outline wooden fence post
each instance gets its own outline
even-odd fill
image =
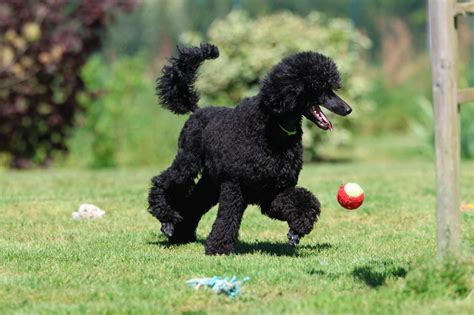
[[[455,27],[455,16],[457,5],[457,0],[429,0],[430,39],[432,64],[433,95],[435,119],[436,167],[437,199],[437,243],[438,255],[443,257],[447,255],[459,255],[461,243],[460,236],[460,125],[460,115],[457,96],[457,73],[456,69],[457,49],[457,35]]]

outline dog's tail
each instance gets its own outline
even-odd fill
[[[171,57],[169,65],[164,66],[162,70],[163,76],[157,80],[157,85],[156,90],[162,105],[164,107],[177,114],[183,114],[193,112],[198,108],[199,94],[194,88],[194,83],[196,79],[198,67],[207,59],[215,59],[220,55],[217,47],[208,43],[204,43],[197,47],[178,49],[179,53],[178,57]]]

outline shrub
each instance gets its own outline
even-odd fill
[[[349,142],[357,117],[370,110],[370,104],[364,97],[370,86],[369,81],[364,78],[367,71],[361,57],[370,45],[369,39],[358,32],[347,19],[329,19],[315,11],[304,17],[300,17],[288,12],[265,16],[253,20],[243,11],[233,11],[226,17],[213,23],[207,33],[208,40],[219,47],[221,53],[219,58],[215,61],[205,63],[202,67],[201,77],[197,82],[197,86],[205,101],[222,105],[234,105],[244,97],[255,94],[259,87],[259,80],[277,63],[284,57],[292,53],[311,50],[323,53],[334,59],[342,75],[344,87],[341,94],[355,109],[352,119],[331,118],[335,122],[336,132],[329,137],[317,128],[305,126],[303,142],[306,156],[312,160],[319,156],[318,145],[324,142],[338,146]],[[203,40],[197,34],[188,32],[182,36],[182,42],[186,45],[194,45]]]
[[[82,109],[77,98],[78,93],[84,90],[84,84],[78,72],[92,52],[100,47],[100,33],[118,11],[128,11],[136,4],[136,0],[112,0],[96,1],[92,0],[74,1],[61,0],[51,1],[6,0],[0,4],[0,106],[0,151],[7,152],[11,157],[11,166],[19,168],[31,166],[33,162],[45,164],[51,159],[53,152],[66,150],[66,139],[74,122],[75,114]]]
[[[423,153],[433,156],[434,150],[435,136],[434,132],[435,128],[434,123],[433,104],[426,98],[421,96],[413,100],[413,104],[418,107],[418,114],[416,119],[412,119],[411,124],[413,135],[420,139],[420,142],[426,144],[421,149]],[[461,157],[465,159],[470,159],[474,158],[474,110],[472,104],[465,104],[461,106],[460,123],[460,143]]]
[[[466,159],[474,159],[474,104],[464,104],[461,108],[461,156]]]
[[[169,164],[176,151],[178,135],[186,116],[176,116],[157,105],[157,99],[155,95],[155,79],[146,75],[146,69],[149,64],[146,54],[139,54],[133,57],[122,57],[112,60],[107,60],[101,55],[95,55],[87,62],[82,72],[82,77],[88,90],[96,91],[101,97],[89,97],[84,94],[81,103],[87,111],[79,116],[79,124],[69,142],[70,152],[66,163],[75,166],[83,166],[96,168]]]

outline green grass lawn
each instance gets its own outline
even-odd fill
[[[151,169],[88,171],[55,169],[50,171],[0,172],[0,314],[19,313],[151,313],[223,314],[232,313],[262,314],[289,313],[293,314],[338,313],[383,314],[474,314],[473,273],[474,235],[474,211],[462,212],[464,261],[437,264],[435,257],[435,194],[433,162],[416,160],[403,163],[382,161],[305,165],[299,185],[309,188],[321,201],[323,208],[320,220],[311,234],[304,238],[296,251],[286,244],[287,224],[263,217],[255,207],[248,208],[242,224],[237,254],[225,257],[206,257],[203,244],[216,214],[215,208],[205,217],[198,231],[200,242],[182,246],[169,246],[159,231],[159,223],[145,211],[149,179],[159,171]],[[186,287],[185,280],[213,275],[251,277],[239,297],[233,300],[205,289],[197,290]],[[350,212],[339,207],[335,198],[338,185],[346,181],[356,181],[365,189],[366,198],[363,208]],[[106,210],[105,218],[91,221],[73,221],[70,214],[84,202],[93,203]],[[464,162],[462,166],[462,203],[474,203],[474,162]]]

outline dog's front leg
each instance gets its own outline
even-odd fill
[[[295,246],[298,244],[301,237],[311,232],[312,229],[320,214],[320,203],[314,195],[306,189],[298,187],[291,187],[278,194],[271,204],[269,214],[271,217],[280,218],[287,221],[290,229],[288,233],[288,241],[290,245]]]
[[[219,205],[217,217],[214,223],[210,234],[206,242],[205,249],[205,254],[210,255],[229,254],[233,252],[238,238],[238,234],[242,218],[246,206],[238,183],[230,182],[223,182],[221,186],[219,198]]]

